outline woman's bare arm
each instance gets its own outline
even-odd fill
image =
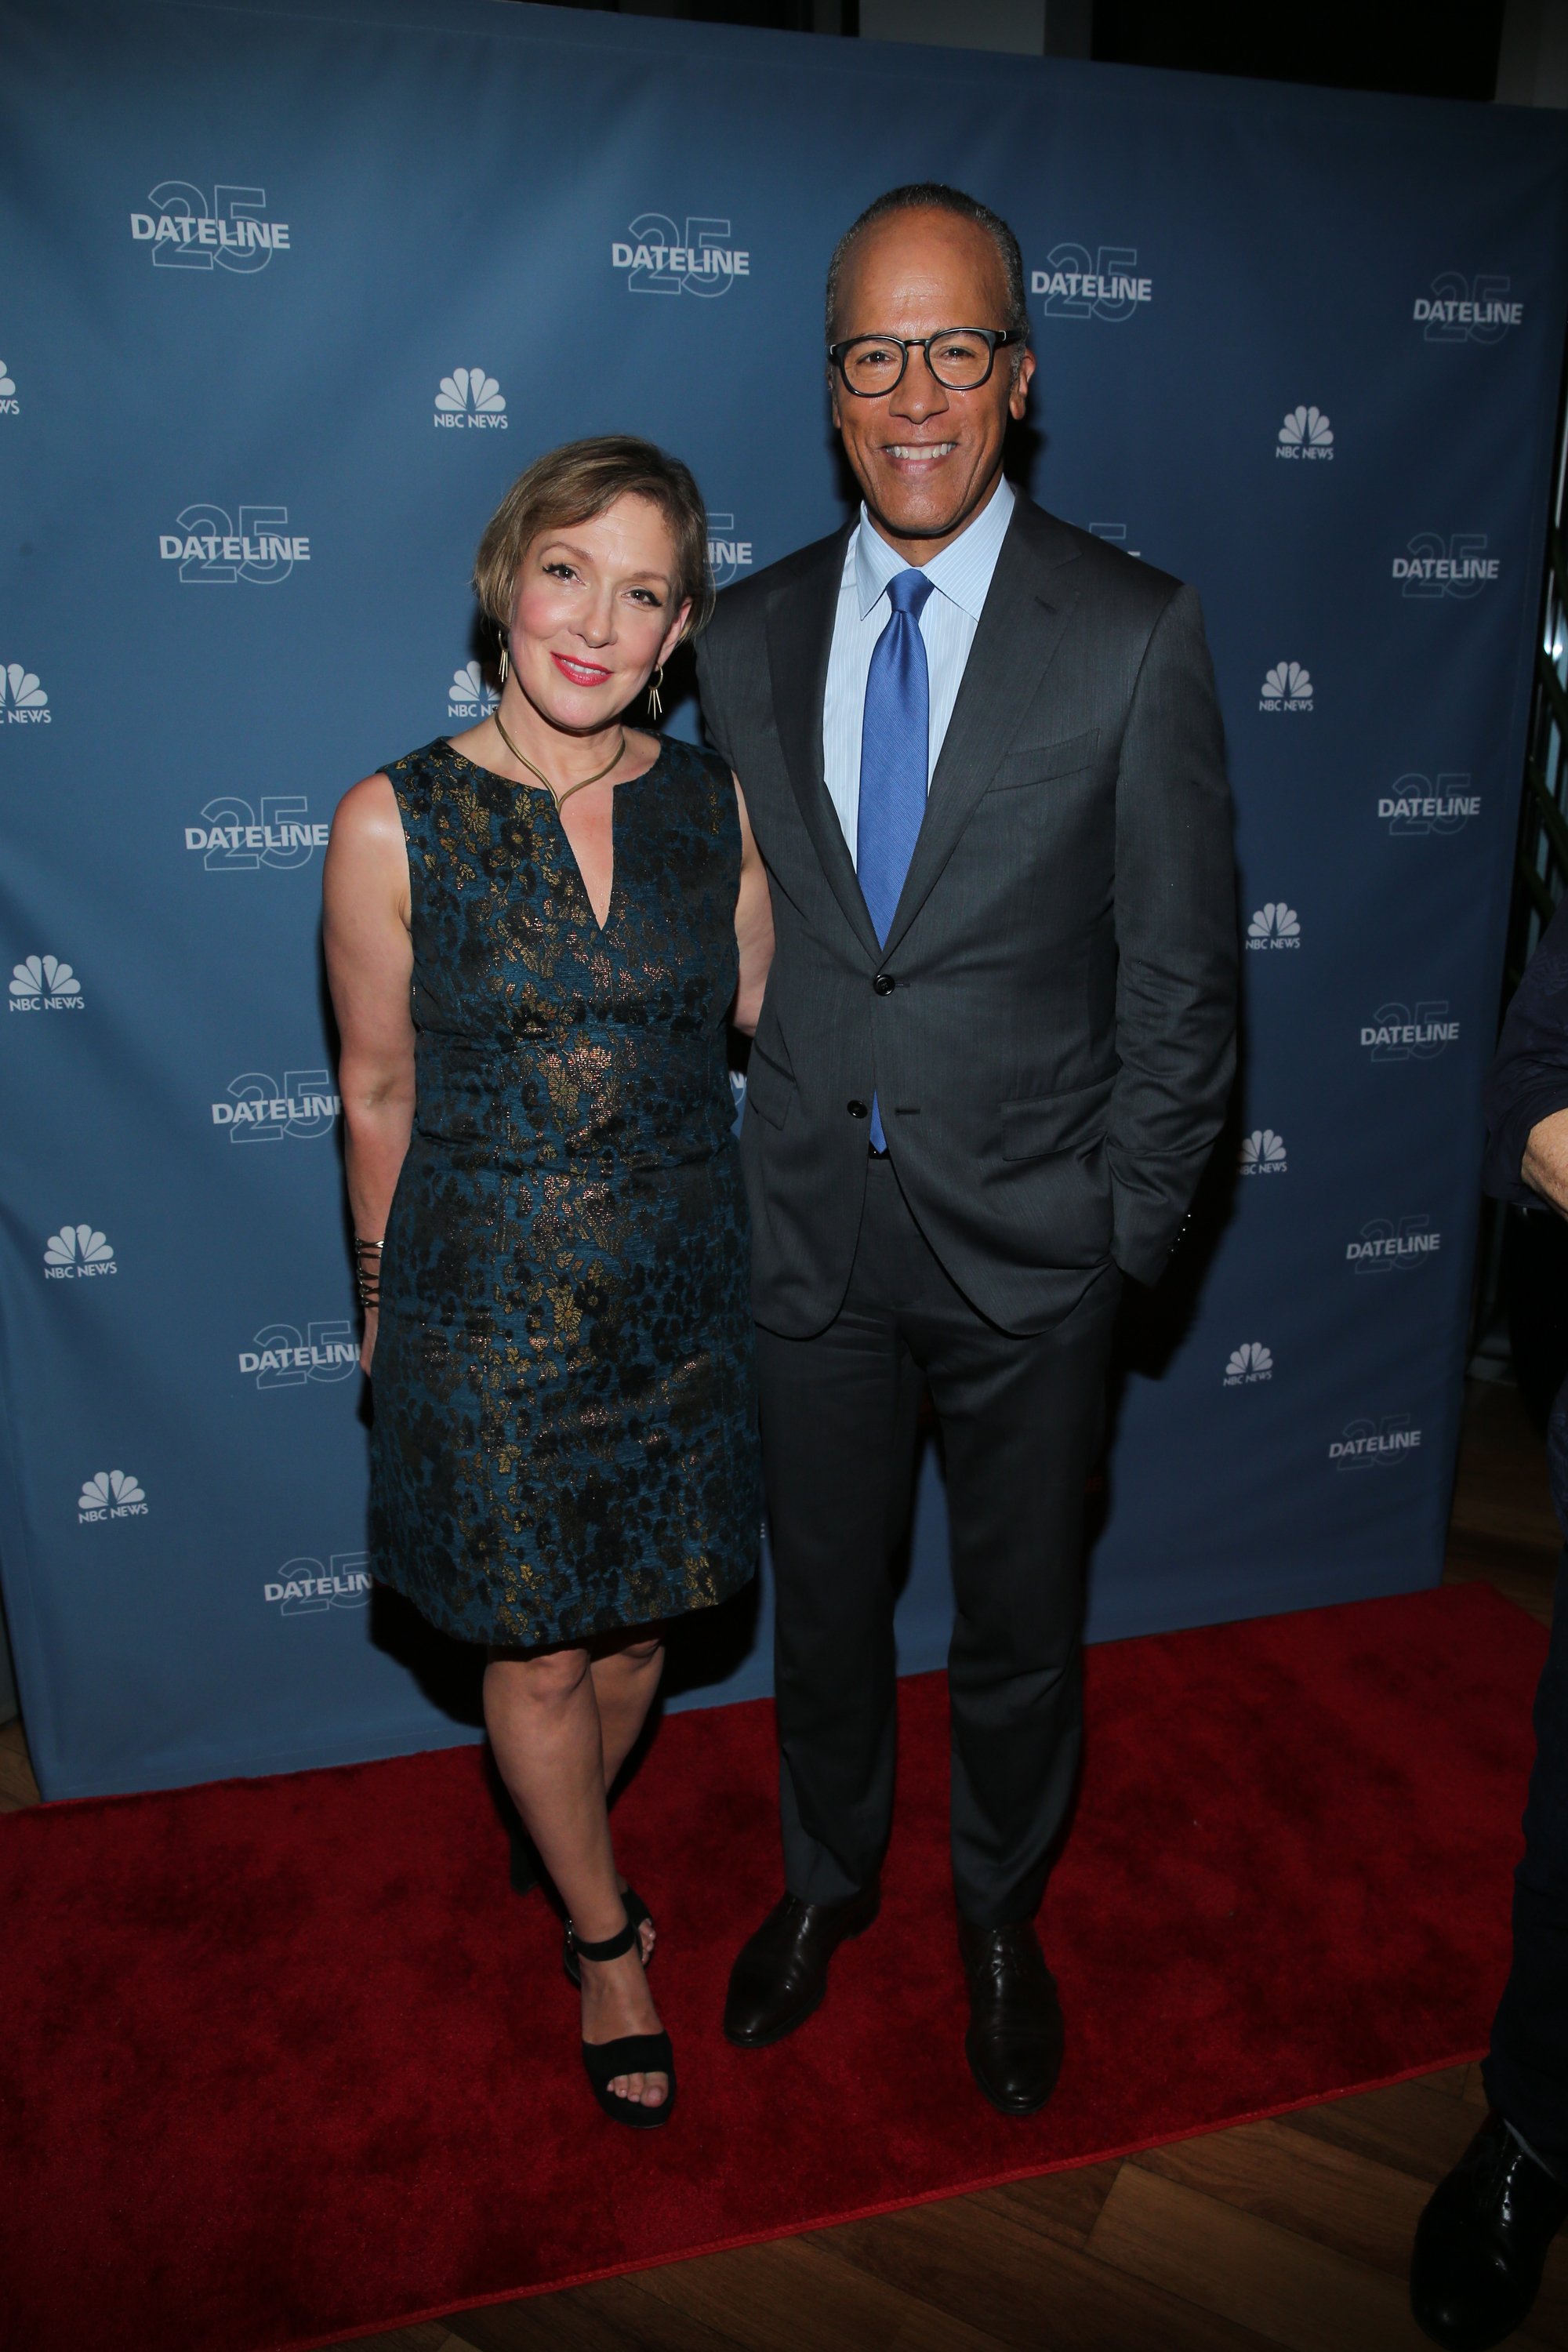
[[[736,793],[742,840],[742,862],[735,920],[740,965],[739,982],[731,1017],[733,1027],[748,1036],[755,1033],[773,951],[773,931],[766,872],[751,828],[743,797],[737,780]]]
[[[343,1108],[347,1183],[355,1236],[380,1242],[411,1133],[415,1101],[415,1034],[410,1004],[412,961],[409,878],[404,833],[393,787],[384,773],[363,779],[345,794],[335,814],[323,866],[324,943],[329,982],[341,1037],[339,1089]],[[378,1322],[374,1309],[367,1314],[361,1363],[369,1373]]]

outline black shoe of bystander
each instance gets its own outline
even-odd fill
[[[1568,2190],[1522,2147],[1500,2114],[1490,2115],[1457,2165],[1435,2190],[1416,2228],[1410,2278],[1412,2311],[1422,2331],[1448,2352],[1488,2352],[1524,2324],[1535,2300],[1549,2244],[1568,2214]]]

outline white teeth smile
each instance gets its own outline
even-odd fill
[[[945,457],[956,449],[956,443],[920,445],[889,445],[886,453],[892,458],[905,460],[927,460]]]

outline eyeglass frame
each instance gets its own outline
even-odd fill
[[[921,349],[932,380],[946,391],[968,392],[980,389],[992,379],[997,350],[1026,341],[1026,334],[1017,330],[992,330],[971,326],[958,326],[939,331],[924,339],[907,339],[889,334],[864,333],[828,345],[827,355],[844,389],[854,398],[879,398],[899,389],[907,373],[910,352]],[[945,383],[930,361],[930,345],[954,334],[976,335],[987,343],[990,358],[984,373],[974,384],[956,385]],[[891,383],[873,392],[862,391],[849,383],[844,356],[856,343],[877,341],[897,346],[902,354],[900,373]]]

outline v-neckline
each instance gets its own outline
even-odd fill
[[[547,786],[525,785],[489,769],[458,751],[449,739],[446,739],[447,749],[471,769],[507,786],[514,794],[521,793],[547,802],[567,855],[574,878],[598,939],[603,940],[608,932],[615,911],[620,861],[616,840],[616,799],[622,790],[650,776],[664,756],[665,743],[662,738],[654,760],[643,772],[612,787],[611,815],[611,873],[605,920],[599,922],[577,855],[564,826],[555,793]]]

